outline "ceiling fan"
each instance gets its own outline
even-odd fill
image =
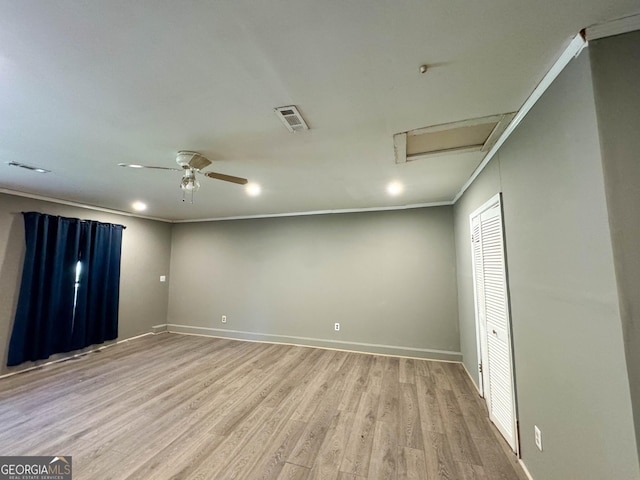
[[[183,172],[180,187],[183,192],[183,202],[187,193],[191,195],[191,203],[193,203],[193,195],[200,187],[200,183],[196,176],[196,172],[210,178],[243,185],[247,184],[248,180],[244,178],[213,172],[204,172],[201,170],[211,165],[212,161],[197,152],[189,151],[178,151],[176,161],[180,168],[165,167],[159,166],[151,166],[136,164],[119,163],[118,166],[133,168],[140,168],[164,170],[177,171]]]

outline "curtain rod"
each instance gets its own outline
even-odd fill
[[[45,215],[51,217],[62,218],[72,220],[77,220],[81,222],[95,222],[107,225],[121,226],[124,230],[128,226],[116,223],[104,222],[97,220],[84,219],[80,219],[72,217],[68,217],[60,215],[56,215],[39,212],[31,211],[28,212],[22,211],[23,215],[27,213],[36,213],[40,215]]]

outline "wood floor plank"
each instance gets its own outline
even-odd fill
[[[429,363],[429,367],[431,375],[431,378],[435,386],[440,390],[451,390],[451,385],[450,380],[445,369],[447,362],[441,362],[433,361]]]
[[[337,480],[363,480],[367,478],[368,477],[364,477],[354,474],[347,473],[343,472],[340,472],[337,478]]]
[[[467,394],[457,397],[458,402],[462,411],[465,423],[472,437],[477,438],[488,438],[493,435],[487,409],[484,406],[480,407],[476,406],[475,401],[467,398],[471,395]]]
[[[369,381],[369,374],[372,363],[372,357],[365,355],[358,355],[356,362],[352,370],[347,377],[345,383],[345,390],[339,408],[341,410],[356,411],[359,404],[360,398],[367,386]]]
[[[384,422],[376,422],[372,451],[374,452],[371,457],[369,468],[369,476],[375,478],[383,480],[397,480],[397,463],[398,443],[397,426]]]
[[[270,418],[273,410],[262,406],[257,409],[240,425],[227,437],[219,437],[222,441],[215,447],[210,449],[207,456],[192,472],[188,472],[187,478],[199,479],[222,478],[226,475],[228,471],[227,466],[253,437],[255,436],[262,426],[263,422]]]
[[[335,389],[342,390],[346,390],[350,376],[357,362],[358,358],[363,356],[359,354],[347,353],[344,358],[339,368],[333,376],[333,384]]]
[[[269,441],[269,446],[252,469],[248,470],[247,478],[258,480],[274,480],[279,477],[286,464],[286,460],[291,454],[305,428],[305,423],[298,421],[290,420],[278,434],[272,437]]]
[[[113,470],[114,465],[121,467],[126,458],[126,455],[110,450],[97,449],[96,451],[90,452],[80,455],[74,452],[69,452],[73,458],[73,478],[99,478],[105,480],[111,480],[112,476],[108,473]]]
[[[254,382],[248,382],[241,391],[236,392],[236,395],[231,399],[232,403],[221,411],[225,413],[214,426],[211,431],[212,433],[225,436],[232,432],[236,426],[261,404],[272,391],[279,381],[278,379],[267,375],[260,380],[256,378]]]
[[[307,468],[292,464],[286,463],[276,479],[279,480],[307,480],[310,470]]]
[[[517,463],[516,455],[509,450],[506,441],[502,438],[497,438],[497,428],[496,433],[492,438],[482,438],[475,441],[475,445],[478,450],[483,462],[484,470],[490,479],[502,480],[511,479],[526,480],[527,477]]]
[[[265,400],[265,406],[273,408],[277,407],[290,395],[297,390],[300,391],[302,385],[307,385],[312,379],[309,374],[315,366],[317,361],[321,358],[322,352],[312,349],[300,349],[301,355],[297,357],[295,366],[288,372],[283,382],[278,385]]]
[[[400,413],[399,384],[399,371],[400,359],[390,357],[386,359],[384,367],[379,404],[377,415],[377,421],[387,422],[395,427],[399,426]]]
[[[425,445],[425,459],[427,474],[427,478],[441,480],[459,480],[460,475],[458,471],[457,464],[454,460],[446,435],[434,432],[429,432],[428,436],[424,439]]]
[[[419,404],[416,385],[409,383],[400,383],[400,411],[399,436],[400,445],[416,449],[424,449],[419,410]]]
[[[461,480],[493,480],[494,477],[488,476],[483,467],[477,466],[478,465],[467,464],[463,462],[458,462],[458,471],[460,472],[460,476]]]
[[[344,454],[347,442],[353,423],[354,414],[347,410],[339,412],[338,416],[334,417],[331,425],[319,450],[318,455],[309,475],[309,479],[318,480],[335,480],[339,474],[339,470]]]
[[[206,428],[192,428],[172,440],[168,445],[139,468],[126,478],[130,480],[165,480],[169,478],[185,478],[185,473],[201,463],[214,444],[223,440],[209,433]]]
[[[313,466],[326,435],[333,422],[334,418],[339,415],[339,411],[337,407],[340,401],[341,391],[333,390],[328,393],[323,402],[320,403],[313,414],[292,453],[287,460],[292,463],[309,468]]]
[[[294,445],[297,439],[302,432],[305,424],[298,420],[291,420],[290,412],[283,411],[274,413],[266,418],[263,424],[253,437],[249,439],[237,453],[232,460],[225,468],[225,474],[232,478],[242,477],[247,478],[256,478],[247,475],[261,459],[264,453],[264,450],[275,444],[280,448],[280,440],[284,437],[291,440],[286,446]]]
[[[400,358],[399,382],[404,383],[415,383],[415,363],[414,359],[404,358]]]
[[[373,444],[379,396],[379,392],[369,389],[363,393],[358,410],[355,415],[349,438],[340,468],[341,472],[363,476],[367,477]]]
[[[317,361],[313,368],[314,374],[310,383],[311,388],[307,388],[301,398],[292,416],[293,419],[308,422],[310,417],[315,411],[319,402],[321,402],[329,390],[333,379],[333,372],[326,368],[334,357],[336,353],[335,351],[327,351],[325,355]]]
[[[487,410],[463,368],[457,364],[301,347],[164,333],[135,339],[65,361],[0,379],[0,450],[3,454],[30,455],[66,454],[74,457],[74,480],[208,480],[212,478],[358,480],[384,478],[396,479],[527,480],[515,457],[487,417]]]
[[[399,447],[398,460],[398,480],[428,480],[424,453],[424,449],[414,449],[407,447]]]
[[[482,461],[479,453],[469,431],[455,396],[452,390],[444,390],[436,392],[441,411],[443,415],[443,421],[448,440],[454,457],[458,461],[469,463],[482,466]]]
[[[415,362],[415,375],[418,376],[430,377],[431,375],[429,367],[429,361],[425,360],[420,360],[417,359],[413,362]]]
[[[436,392],[436,388],[430,377],[418,376],[417,379],[416,389],[418,397],[418,404],[423,436],[425,438],[427,432],[445,433],[442,415],[439,405]]]

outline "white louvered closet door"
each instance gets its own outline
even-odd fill
[[[474,282],[477,318],[479,324],[478,333],[484,336],[480,342],[483,390],[489,411],[490,417],[515,452],[517,448],[517,433],[513,374],[511,333],[506,275],[502,219],[500,197],[496,195],[483,211],[471,219],[473,235],[474,269]]]
[[[473,272],[474,288],[476,307],[476,331],[479,346],[478,350],[479,368],[479,387],[481,395],[489,402],[490,389],[484,389],[484,372],[481,365],[488,365],[486,342],[487,337],[486,328],[484,281],[483,269],[480,214],[471,219],[472,241],[472,250]]]

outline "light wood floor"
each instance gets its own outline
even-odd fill
[[[139,338],[72,360],[0,380],[0,455],[73,455],[74,480],[143,479],[375,479],[527,479],[487,418],[483,403],[460,365],[292,346],[265,344],[171,334],[163,334]]]

